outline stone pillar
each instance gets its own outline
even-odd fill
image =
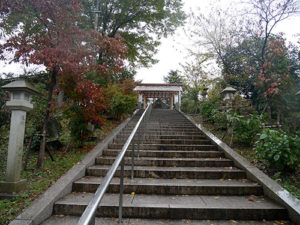
[[[175,95],[171,94],[170,101],[170,109],[173,110],[173,108],[174,96]]]
[[[178,109],[178,105],[179,103],[178,98],[179,98],[178,94],[174,94],[173,97],[174,95],[173,100],[173,104],[176,109]]]
[[[178,109],[180,112],[181,108],[181,91],[179,91],[178,98],[178,106],[179,104]]]
[[[147,105],[146,101],[147,101],[146,95],[144,93],[143,97],[144,101],[144,109],[146,109]]]
[[[20,182],[20,175],[22,168],[22,162],[23,148],[25,129],[26,116],[26,112],[21,110],[13,110],[11,116],[10,132],[8,148],[7,164],[6,177],[6,181],[12,183],[16,183]]]
[[[139,94],[138,101],[138,108],[141,109],[143,104],[143,95],[141,94]]]

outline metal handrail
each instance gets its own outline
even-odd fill
[[[121,151],[112,165],[105,177],[96,191],[94,196],[83,213],[78,222],[77,225],[95,225],[95,217],[96,211],[110,183],[121,162],[120,188],[119,211],[119,221],[121,222],[122,218],[123,196],[123,188],[124,166],[124,157],[128,148],[130,144],[133,140],[139,128],[138,143],[138,152],[139,148],[141,139],[141,126],[144,121],[143,135],[145,131],[145,127],[149,118],[152,108],[152,104],[149,104],[145,111],[143,113],[133,130],[128,138]],[[134,150],[134,146],[136,145],[132,142],[132,156],[131,175],[131,179],[133,179],[134,169],[134,156],[135,158]]]

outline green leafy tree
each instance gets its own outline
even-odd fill
[[[174,33],[174,32],[178,26],[182,25],[185,18],[185,14],[182,10],[182,0],[84,0],[86,16],[85,26],[95,27],[103,36],[115,37],[118,33],[122,36],[128,48],[127,57],[131,64],[149,66],[157,61],[153,57],[157,50],[159,43],[159,39],[163,36],[167,36]],[[100,48],[99,51],[99,57],[101,62],[102,53]]]
[[[179,84],[183,83],[183,78],[180,74],[180,71],[176,70],[170,70],[170,71],[167,76],[163,76],[165,77],[163,78],[166,83],[170,84],[174,83],[172,84],[176,83],[174,84]]]
[[[109,103],[107,109],[106,109],[108,117],[115,120],[119,120],[123,117],[121,116],[127,115],[132,113],[136,107],[137,103],[137,93],[133,90],[135,86],[134,80],[130,79],[126,79],[121,83],[108,85],[108,87],[104,89],[104,95],[106,99]]]

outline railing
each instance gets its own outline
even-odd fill
[[[96,191],[94,196],[88,205],[81,217],[77,225],[95,225],[95,217],[96,211],[115,173],[121,163],[120,186],[119,211],[119,222],[123,221],[122,220],[123,195],[124,166],[124,157],[131,143],[132,144],[131,165],[131,179],[134,179],[134,174],[135,146],[137,140],[138,154],[138,158],[139,156],[140,145],[144,135],[148,120],[149,120],[150,114],[152,110],[152,104],[150,104],[144,112],[137,123],[126,142],[123,147],[121,151],[112,165],[105,177]],[[137,133],[137,136],[134,140],[134,138]]]

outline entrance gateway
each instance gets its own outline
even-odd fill
[[[136,88],[134,90],[138,92],[139,96],[139,104],[140,108],[143,104],[143,108],[146,109],[147,105],[147,99],[150,98],[154,100],[157,99],[165,99],[169,100],[170,104],[170,109],[173,110],[175,105],[176,109],[180,110],[181,102],[181,100],[182,84],[164,84],[140,83],[142,84],[137,84]]]

